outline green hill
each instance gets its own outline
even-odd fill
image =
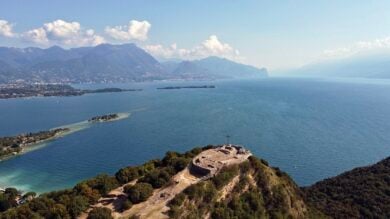
[[[136,218],[297,218],[389,218],[390,194],[390,158],[368,167],[354,169],[339,176],[319,182],[310,187],[299,188],[290,177],[279,169],[270,166],[265,160],[254,157],[247,151],[238,146],[223,147],[210,145],[202,148],[195,148],[185,153],[167,152],[163,159],[151,160],[140,166],[131,166],[122,168],[113,176],[103,174],[79,183],[71,189],[52,192],[35,197],[35,193],[28,193],[21,196],[16,189],[7,189],[0,194],[0,218]]]

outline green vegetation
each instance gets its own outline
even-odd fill
[[[41,141],[48,140],[54,137],[59,133],[68,131],[68,129],[64,128],[58,128],[60,129],[56,129],[48,131],[42,131],[35,133],[30,133],[9,137],[1,137],[0,140],[0,159],[20,153],[23,149],[23,147],[40,142]]]
[[[88,209],[91,204],[95,204],[99,198],[107,194],[108,191],[118,186],[119,185],[115,178],[107,175],[100,175],[96,177],[82,182],[78,184],[72,189],[58,191],[40,195],[39,197],[31,199],[25,199],[25,203],[20,205],[16,208],[2,209],[3,213],[0,214],[0,219],[17,218],[75,218],[83,212]],[[34,193],[27,193],[23,196],[34,196]],[[14,194],[10,200],[15,200]],[[15,207],[16,205],[11,206]]]
[[[303,189],[309,202],[322,211],[332,217],[337,218],[390,218],[390,157],[374,165],[352,170],[335,177],[321,181],[309,187]]]
[[[153,188],[150,184],[146,183],[138,183],[133,186],[127,186],[124,188],[124,192],[128,194],[128,197],[131,202],[132,203],[136,204],[147,200],[153,193]]]
[[[19,194],[17,190],[13,188],[6,188],[4,192],[0,192],[0,212],[9,209],[9,208],[17,206],[16,200],[15,200],[16,198]]]
[[[192,158],[204,150],[213,146],[208,146],[203,148],[195,148],[190,151],[183,154],[172,152],[167,152],[166,156],[161,160],[152,160],[142,165],[126,167],[121,169],[113,176],[102,174],[79,183],[71,189],[62,190],[43,194],[38,197],[32,191],[23,195],[25,203],[18,205],[15,199],[20,196],[16,189],[8,189],[4,192],[0,192],[0,219],[21,218],[75,218],[88,209],[90,205],[96,204],[100,198],[106,196],[112,190],[133,180],[138,179],[139,182],[132,186],[126,186],[125,190],[129,195],[129,200],[121,206],[122,210],[130,209],[132,204],[144,201],[153,193],[153,188],[165,186],[170,181],[170,177],[186,167]],[[105,209],[97,208],[90,212],[88,218],[111,218],[110,213]]]
[[[111,210],[107,208],[95,208],[89,212],[87,219],[112,219],[113,217],[111,215]]]
[[[153,160],[148,162],[141,166],[135,167],[128,167],[120,169],[115,175],[116,179],[120,182],[124,184],[132,181],[138,179],[137,183],[134,185],[128,185],[124,187],[124,191],[128,196],[128,201],[122,207],[123,210],[129,208],[133,205],[144,201],[148,198],[153,194],[153,190],[159,188],[166,186],[170,181],[172,176],[182,170],[190,163],[191,159],[204,150],[210,148],[210,146],[202,148],[195,148],[190,151],[183,154],[168,151],[165,156],[162,160]]]
[[[268,163],[251,156],[249,161],[238,165],[222,169],[216,176],[210,179],[196,184],[189,187],[170,201],[169,205],[170,209],[168,215],[172,218],[202,218],[209,214],[213,218],[219,219],[242,218],[295,218],[299,217],[306,218],[323,218],[324,216],[314,209],[305,206],[298,187],[295,185],[287,175],[279,170],[268,167]],[[221,190],[230,183],[235,176],[239,176],[239,180],[234,186],[231,192],[227,193],[225,198],[221,198]],[[298,216],[296,212],[300,212]]]
[[[203,218],[208,215],[212,218],[220,219],[241,218],[324,218],[332,217],[337,218],[390,218],[390,157],[372,166],[355,169],[333,178],[325,180],[303,189],[299,188],[288,175],[277,168],[270,167],[267,162],[252,156],[246,162],[224,168],[214,177],[189,186],[183,191],[175,196],[168,204],[170,210],[166,213],[172,218]],[[203,148],[197,148],[185,153],[167,152],[163,160],[152,160],[140,166],[131,166],[120,169],[114,176],[103,174],[81,182],[69,189],[42,194],[37,197],[35,193],[29,192],[22,195],[17,189],[9,188],[0,193],[0,219],[26,218],[76,218],[96,203],[100,198],[108,195],[111,190],[124,185],[124,191],[129,198],[118,207],[122,210],[130,209],[133,205],[147,200],[157,188],[162,188],[170,184],[172,176],[184,169],[197,154],[214,146],[208,146]],[[95,208],[89,212],[88,218],[111,218],[111,210],[104,208]]]
[[[141,182],[147,183],[151,185],[152,185],[153,188],[160,188],[167,184],[170,180],[173,175],[176,174],[176,173],[173,168],[169,168],[165,167],[167,168],[156,169],[152,171],[147,173],[144,177],[139,180]]]
[[[90,118],[92,119],[87,120],[90,122],[104,122],[113,120],[119,118],[119,115],[117,114],[108,114],[106,115],[97,116]]]

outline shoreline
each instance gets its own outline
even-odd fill
[[[21,151],[17,153],[12,153],[1,158],[0,159],[0,164],[3,162],[16,157],[21,156],[29,152],[31,152],[42,148],[48,146],[49,143],[58,139],[79,131],[92,127],[94,124],[101,123],[112,122],[122,120],[127,118],[130,117],[131,113],[129,112],[123,112],[121,113],[115,113],[119,116],[118,117],[107,121],[91,122],[87,120],[62,126],[57,127],[49,129],[48,131],[56,130],[57,129],[65,129],[53,135],[55,136],[53,136],[43,140],[41,140],[21,146]]]

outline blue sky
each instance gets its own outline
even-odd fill
[[[160,58],[177,58],[190,59],[201,58],[208,55],[219,55],[242,62],[271,69],[284,69],[335,57],[343,57],[359,52],[390,47],[390,1],[350,0],[339,1],[333,0],[304,1],[300,0],[281,1],[229,0],[173,0],[109,1],[97,0],[93,1],[73,0],[62,1],[44,0],[1,0],[0,8],[0,46],[13,46],[20,47],[33,46],[46,47],[56,44],[64,47],[89,46],[103,42],[114,43],[124,43],[133,42]]]

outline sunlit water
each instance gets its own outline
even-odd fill
[[[91,94],[75,97],[56,97],[0,100],[0,136],[43,130],[83,121],[97,115],[120,112],[131,112],[130,117],[114,122],[94,124],[50,143],[46,146],[9,160],[0,162],[0,187],[14,186],[25,191],[30,190],[40,192],[69,187],[79,181],[103,172],[112,174],[123,166],[140,164],[150,159],[162,157],[166,151],[173,150],[183,152],[195,146],[224,143],[226,134],[231,134],[231,142],[244,145],[256,155],[269,161],[271,165],[279,167],[291,175],[299,185],[307,185],[324,178],[336,175],[351,168],[376,162],[390,154],[390,83],[383,81],[379,83],[361,80],[357,81],[335,80],[276,78],[250,81],[190,82],[168,82],[115,85],[128,88],[144,88],[142,92]],[[216,84],[216,89],[155,90],[156,87],[183,84]],[[104,87],[113,85],[86,85],[90,87]]]

